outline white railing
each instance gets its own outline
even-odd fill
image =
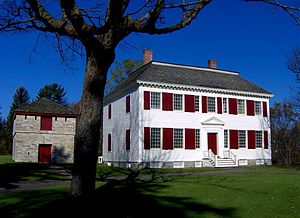
[[[229,150],[227,150],[223,152],[225,158],[228,158],[233,160],[236,165],[237,163],[237,158],[235,154],[231,151]]]
[[[207,150],[209,151],[204,151],[204,158],[209,159],[212,161],[213,166],[215,166],[217,162],[217,156],[213,153],[211,149]]]

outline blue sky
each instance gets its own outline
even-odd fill
[[[272,92],[275,96],[271,99],[271,104],[277,101],[281,101],[290,97],[291,91],[290,87],[296,87],[295,76],[288,70],[286,65],[287,57],[293,49],[300,46],[300,26],[296,26],[286,14],[280,10],[258,3],[246,3],[240,0],[214,0],[199,16],[191,25],[184,29],[167,35],[159,35],[151,36],[144,34],[133,34],[126,38],[125,42],[121,43],[116,50],[116,60],[121,61],[127,58],[142,59],[142,49],[152,49],[154,53],[154,60],[200,66],[207,66],[207,59],[217,59],[219,68],[241,72],[241,76]],[[6,118],[15,90],[22,85],[28,90],[32,99],[34,99],[39,89],[46,84],[57,82],[64,87],[67,92],[67,98],[69,102],[77,102],[80,98],[81,94],[85,61],[78,58],[73,64],[72,68],[62,67],[53,40],[45,40],[42,36],[35,53],[32,51],[38,34],[32,32],[0,35],[0,46],[1,50],[0,67],[1,76],[0,85],[0,101],[2,116]]]

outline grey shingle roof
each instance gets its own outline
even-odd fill
[[[15,112],[16,114],[21,113],[36,114],[37,115],[42,114],[46,114],[65,115],[76,116],[77,114],[69,109],[65,107],[46,98],[40,98],[40,99],[33,102],[31,104],[25,105],[20,108],[15,110]]]
[[[212,71],[212,69],[206,68],[202,68],[190,66],[186,66],[175,64],[171,64],[159,62],[151,62],[146,65],[140,68],[136,71],[130,74],[128,78],[123,82],[113,91],[105,97],[106,101],[110,101],[111,100],[126,89],[129,84],[136,84],[137,80],[146,82],[161,83],[182,85],[199,87],[214,88],[226,90],[246,92],[264,94],[272,94],[264,89],[241,77],[238,73],[230,71],[220,70]]]

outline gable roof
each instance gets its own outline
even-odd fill
[[[20,108],[15,110],[14,112],[15,114],[34,115],[45,115],[60,116],[73,117],[77,117],[78,114],[67,108],[46,98],[43,97],[38,100],[35,101],[30,104],[25,105]]]
[[[271,93],[264,89],[245,79],[240,76],[238,72],[207,68],[191,66],[160,62],[152,61],[130,74],[128,78],[124,81],[110,93],[105,97],[105,102],[110,101],[125,91],[134,86],[138,85],[138,82],[144,82],[170,84],[189,86],[195,87],[220,89],[224,90],[233,91],[246,92],[262,94],[271,95]]]

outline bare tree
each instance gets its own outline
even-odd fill
[[[299,48],[295,48],[292,52],[288,58],[287,66],[291,72],[295,73],[297,82],[300,82],[300,50]],[[293,98],[293,102],[295,105],[297,110],[300,111],[300,87],[298,86],[294,89],[293,90],[294,92],[292,98]],[[299,86],[299,83],[298,84]]]
[[[93,192],[95,188],[95,176],[98,144],[100,136],[100,131],[102,116],[102,103],[107,74],[108,70],[115,58],[115,50],[118,44],[126,37],[132,33],[165,34],[182,29],[191,23],[198,15],[203,8],[209,4],[212,0],[157,0],[135,1],[126,0],[96,1],[86,1],[66,0],[54,1],[32,0],[4,0],[0,6],[0,32],[28,31],[31,30],[47,33],[51,33],[56,37],[59,47],[58,51],[62,55],[62,45],[77,52],[76,47],[78,44],[83,46],[86,59],[86,65],[82,93],[80,101],[80,115],[78,119],[76,133],[73,173],[69,195],[75,197],[85,195]]]

